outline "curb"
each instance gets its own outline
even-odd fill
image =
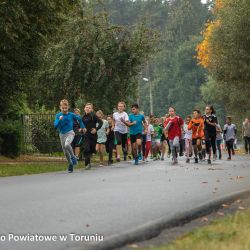
[[[159,235],[163,230],[182,225],[187,223],[193,220],[218,210],[223,203],[233,203],[237,199],[242,198],[246,198],[250,196],[250,190],[241,190],[243,191],[233,193],[227,196],[221,197],[223,198],[218,198],[214,201],[205,203],[191,210],[181,213],[177,214],[171,219],[164,219],[164,218],[156,220],[152,222],[146,223],[130,231],[128,231],[119,235],[114,235],[110,237],[105,239],[104,242],[96,244],[92,244],[87,247],[87,249],[92,250],[109,250],[123,247],[126,245],[131,244],[135,242],[144,241],[155,237]]]

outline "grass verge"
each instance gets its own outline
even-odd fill
[[[212,250],[210,249],[219,250],[250,250],[250,239],[249,235],[250,229],[250,210],[243,212],[238,212],[235,214],[229,216],[222,220],[218,220],[213,222],[207,226],[200,228],[198,228],[186,234],[169,245],[168,246],[156,247],[147,248],[147,250]]]

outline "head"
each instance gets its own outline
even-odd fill
[[[121,101],[119,102],[118,103],[117,108],[120,113],[121,113],[125,110],[126,106],[125,102]]]
[[[173,107],[169,107],[169,115],[170,117],[174,117],[176,114],[175,108]]]
[[[74,110],[74,114],[79,115],[80,115],[80,109],[76,108]]]
[[[193,111],[193,118],[195,119],[199,119],[201,117],[201,113],[200,110],[196,109],[194,110]]]
[[[226,118],[226,122],[227,124],[231,124],[232,122],[232,117],[231,116],[227,116]]]
[[[91,103],[87,103],[84,108],[84,112],[87,114],[91,113],[92,111],[93,113],[93,104]]]
[[[96,116],[101,119],[103,119],[104,115],[102,111],[100,110],[99,109],[96,113]]]
[[[215,110],[212,105],[207,105],[205,109],[205,114],[207,115],[211,115],[216,113]]]
[[[111,126],[113,122],[113,118],[112,115],[108,115],[107,118],[107,120],[110,126]]]
[[[190,124],[189,123],[191,120],[191,116],[189,116],[191,115],[187,116],[185,120],[186,124]]]
[[[154,125],[159,125],[159,123],[160,119],[156,118],[154,120]]]
[[[69,104],[68,100],[64,99],[60,101],[60,106],[59,106],[61,111],[63,114],[67,114],[69,109]]]
[[[151,114],[149,117],[149,121],[151,125],[152,124],[154,123],[154,119],[155,119],[154,115]]]
[[[131,107],[131,112],[136,115],[137,114],[139,113],[139,108],[138,104],[133,104]]]
[[[247,124],[249,123],[249,118],[245,118],[245,119],[244,123]]]

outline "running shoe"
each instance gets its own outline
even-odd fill
[[[213,154],[213,161],[215,161],[217,157],[216,153],[214,156]]]
[[[89,165],[85,166],[85,170],[90,170],[91,168],[91,164],[87,164]]]
[[[73,165],[71,164],[69,164],[68,169],[68,173],[72,173],[73,171]]]
[[[135,160],[134,164],[137,165],[139,164],[139,159],[137,158],[139,157],[135,158]]]
[[[209,163],[207,164],[211,164],[211,160],[209,158],[207,162]]]
[[[161,157],[161,161],[164,161],[164,157]]]
[[[186,159],[186,163],[190,163],[190,159],[188,159],[190,158]]]
[[[73,165],[77,165],[78,163],[77,158],[74,156],[72,156],[71,159],[71,161]]]
[[[142,160],[142,156],[140,152],[138,155],[138,160],[141,161]]]
[[[198,163],[198,158],[196,157],[195,159],[195,163]]]
[[[202,160],[203,158],[202,154],[203,153],[199,152],[199,159]]]

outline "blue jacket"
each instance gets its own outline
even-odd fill
[[[61,112],[59,113],[57,113],[56,116],[54,123],[54,127],[59,130],[60,133],[63,134],[64,134],[72,130],[73,130],[73,126],[74,120],[75,120],[79,121],[80,127],[81,128],[85,128],[85,126],[82,121],[81,117],[71,112],[66,113],[68,114],[64,114]],[[63,119],[61,120],[59,119],[61,115],[62,117],[63,115]]]

